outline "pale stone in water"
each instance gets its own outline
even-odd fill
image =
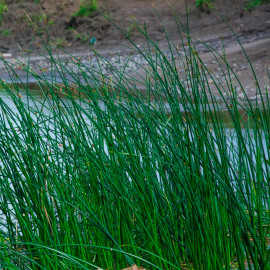
[[[13,55],[10,53],[3,53],[3,55],[2,53],[3,57],[11,57]]]
[[[121,270],[147,270],[144,268],[138,267],[138,266],[134,264],[135,265],[133,265],[130,267],[123,269]]]

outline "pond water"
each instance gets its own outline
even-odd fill
[[[30,99],[27,95],[25,91],[25,85],[19,84],[15,87],[18,89],[21,89],[20,94],[22,101],[30,107],[41,106],[46,110],[46,106],[42,106],[45,104],[50,105],[46,101],[44,94],[40,87],[37,83],[33,82],[29,82],[27,85],[27,92],[31,95]],[[228,129],[233,128],[233,124],[230,113],[229,114],[227,106],[222,100],[218,100],[215,105],[210,102],[208,105],[208,110],[214,111],[218,105],[219,110],[223,110],[223,115],[221,117],[223,122]],[[8,106],[13,112],[18,111],[14,103],[7,93],[5,89],[1,88],[0,84],[0,97]],[[246,111],[240,106],[238,110],[242,118],[245,123],[248,119],[248,115]],[[180,102],[179,107],[184,114],[188,114]],[[60,95],[61,101],[64,102],[68,102],[64,95]],[[59,86],[62,83],[55,83],[56,87],[56,91],[59,93]],[[165,102],[165,107],[168,112],[170,112],[169,104]],[[158,107],[158,103],[157,105],[153,100],[150,105]],[[103,103],[100,99],[99,104],[103,109],[104,107]],[[210,121],[212,119],[208,116],[206,111],[206,117]],[[249,102],[251,102],[255,104],[254,100]],[[46,87],[42,89],[46,91]],[[125,101],[121,101],[122,105]],[[49,110],[46,111],[49,113]]]
[[[31,116],[35,121],[38,118],[34,112],[35,111],[39,112],[41,108],[44,115],[52,115],[52,102],[46,97],[45,99],[44,93],[36,83],[28,84],[28,92],[31,96],[30,99],[24,91],[20,91],[20,95],[22,102],[28,106],[33,109]],[[238,145],[238,141],[237,134],[235,130],[235,124],[232,120],[231,112],[229,112],[225,105],[226,104],[218,104],[219,108],[223,110],[223,113],[220,118],[224,126],[224,136],[226,137],[227,143],[233,150],[233,148],[237,149]],[[246,137],[251,140],[250,145],[250,153],[255,163],[256,159],[255,153],[252,153],[252,148],[256,143],[252,129],[246,130],[245,123],[249,120],[249,116],[246,110],[239,108],[238,112],[242,119],[242,125],[241,123],[242,133],[244,138]],[[12,112],[19,112],[17,107],[9,96],[7,95],[6,90],[0,88],[0,97],[6,104],[10,108]],[[269,142],[266,140],[264,132],[261,132],[261,139],[262,149],[265,153],[267,159],[269,159]],[[68,99],[66,99],[64,95],[62,95],[61,102],[67,106],[73,107]],[[87,101],[79,104],[82,108],[89,109],[90,114],[95,112],[90,110]],[[211,116],[211,112],[205,112],[205,116],[210,126],[212,122]],[[106,106],[102,100],[99,100],[99,106],[102,110],[106,110]],[[180,103],[180,111],[188,117],[192,114],[186,112]],[[88,115],[84,114],[85,122],[91,126],[91,122]],[[169,118],[170,112],[169,104],[165,103],[165,107],[167,111]],[[231,157],[233,162],[236,157],[233,151]],[[156,106],[158,109],[158,105],[151,101],[151,106]],[[215,107],[210,104],[209,109],[211,110]],[[105,144],[105,151],[107,151],[107,147]],[[23,88],[22,84],[20,87],[18,88]],[[124,101],[121,101],[122,105],[123,105]],[[53,133],[51,137],[54,137]],[[80,102],[79,100],[75,102]]]

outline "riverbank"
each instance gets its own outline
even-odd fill
[[[137,21],[141,24],[146,24],[148,34],[153,40],[158,39],[162,41],[165,37],[162,28],[156,16],[156,11],[162,20],[167,32],[174,41],[178,40],[177,28],[172,17],[172,7],[185,26],[187,22],[187,11],[190,31],[194,37],[204,40],[216,39],[220,35],[226,36],[231,34],[222,19],[227,21],[239,36],[263,33],[270,27],[270,4],[258,6],[251,10],[246,10],[246,0],[232,1],[215,0],[209,12],[203,11],[196,8],[194,0],[187,1],[187,8],[184,0],[170,0],[169,2],[160,0],[151,1],[131,0],[98,0],[98,8],[104,15],[95,12],[89,17],[74,16],[80,7],[80,2],[71,0],[60,1],[46,0],[35,1],[27,0],[23,2],[19,1],[5,0],[9,10],[3,14],[1,23],[0,38],[0,52],[5,53],[11,53],[15,55],[21,48],[39,50],[42,43],[40,38],[34,30],[34,26],[39,27],[42,40],[48,41],[47,30],[49,34],[49,40],[59,48],[63,48],[73,53],[86,51],[92,38],[95,37],[97,50],[110,50],[118,48],[120,44],[126,43],[126,39],[107,19],[111,20],[130,37],[138,42],[144,40],[131,22]]]
[[[224,49],[229,63],[234,73],[232,76],[239,79],[248,97],[252,100],[256,100],[256,80],[263,87],[267,87],[269,90],[270,84],[267,69],[270,65],[270,52],[268,49],[270,46],[270,30],[262,32],[242,35],[237,37],[232,33],[221,38],[205,40],[204,41],[194,40],[197,51],[207,67],[212,71],[214,76],[224,84],[226,83],[226,78],[219,63],[211,51],[215,51],[222,55]],[[119,69],[125,69],[125,73],[129,74],[132,80],[138,81],[140,76],[145,76],[145,67],[149,64],[144,56],[138,53],[135,48],[132,49],[125,46],[119,46],[110,50],[98,50],[96,52],[89,48],[82,52],[70,53],[60,50],[53,57],[58,60],[66,63],[74,73],[78,72],[78,67],[76,61],[80,61],[82,65],[90,70],[99,70],[104,74],[109,76],[112,68]],[[13,54],[4,54],[4,58],[8,63],[13,65],[13,70],[20,78],[22,83],[27,81],[34,83],[34,78],[24,72],[23,68],[29,61],[32,71],[41,76],[51,77],[51,60],[48,54],[32,53],[26,51]],[[172,55],[167,44],[160,42],[160,46],[164,54],[172,58],[174,53],[176,58],[178,53],[184,55],[184,47],[178,52],[176,47]],[[4,60],[0,63],[0,68],[1,80],[10,81],[9,74],[6,68]],[[240,98],[244,98],[242,90],[238,87],[235,91]],[[256,77],[255,79],[248,62],[251,61]],[[237,39],[238,38],[246,52],[248,60],[243,51]],[[55,74],[57,82],[62,82],[59,74]],[[137,46],[143,50],[143,42]],[[213,87],[214,95],[220,96]],[[213,79],[209,78],[210,85],[213,84]],[[98,53],[104,61],[100,61]],[[107,61],[111,66],[106,65]]]
[[[1,29],[10,30],[10,34],[4,37],[0,36],[0,49],[8,62],[14,64],[14,71],[24,80],[21,64],[27,62],[37,74],[50,74],[50,59],[46,59],[47,53],[41,38],[45,41],[54,55],[61,61],[69,62],[70,67],[76,71],[76,65],[72,64],[72,56],[81,60],[84,66],[93,69],[98,68],[98,62],[89,42],[94,36],[97,42],[93,47],[103,58],[107,62],[111,64],[116,68],[121,68],[133,50],[128,40],[109,20],[111,20],[120,28],[137,44],[142,47],[146,45],[145,39],[136,29],[132,23],[136,22],[147,25],[147,33],[150,38],[159,41],[159,46],[165,54],[169,54],[164,33],[156,15],[158,13],[170,38],[176,46],[181,43],[171,10],[174,6],[174,11],[185,26],[187,21],[185,1],[169,1],[170,5],[165,1],[154,1],[155,12],[151,1],[127,1],[119,0],[109,1],[105,0],[99,1],[99,8],[109,19],[95,11],[89,18],[73,16],[79,8],[79,3],[70,0],[57,2],[49,0],[33,4],[30,0],[23,3],[8,1],[9,11],[4,14]],[[213,9],[209,12],[198,10],[195,6],[194,1],[187,1],[189,32],[196,44],[196,49],[206,64],[224,83],[226,79],[213,55],[208,50],[207,46],[220,52],[224,46],[231,66],[251,99],[255,98],[256,92],[255,81],[264,86],[270,85],[266,70],[270,65],[269,39],[270,35],[270,4],[258,6],[251,10],[245,10],[246,4],[245,0],[237,1],[227,1],[215,0]],[[134,80],[143,75],[147,60],[136,52],[130,58],[129,65],[125,67],[125,72],[129,73]],[[226,19],[247,51],[247,55],[251,58],[257,79],[253,78],[252,72],[235,36],[222,19]],[[7,81],[9,76],[3,62],[0,62],[0,78]],[[109,75],[108,66],[103,62],[100,68]],[[33,32],[36,26],[40,29],[39,35]],[[30,47],[33,52],[28,59],[28,51]],[[50,46],[48,42],[48,36],[45,30],[47,28],[50,38]],[[243,94],[239,91],[240,98]]]

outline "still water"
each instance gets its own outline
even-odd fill
[[[18,92],[13,91],[14,95],[19,95],[21,101],[29,107],[30,114],[33,120],[37,120],[37,115],[35,112],[48,116],[56,117],[57,115],[53,110],[53,101],[49,98],[47,93],[45,93],[46,89],[41,90],[40,86],[36,83],[28,84],[27,90],[30,96],[30,97],[23,91]],[[232,162],[237,158],[235,150],[239,145],[237,134],[235,130],[235,124],[232,120],[232,117],[224,104],[221,103],[217,105],[223,112],[223,113],[220,119],[224,125],[224,136],[226,137],[227,143],[230,147],[230,149],[235,149],[230,153]],[[253,133],[253,130],[249,128],[248,131],[245,127],[245,123],[249,122],[249,115],[243,108],[239,108],[238,112],[242,119],[241,130],[243,137],[249,139],[249,147],[247,148],[254,162],[256,162],[256,155],[254,150],[258,142]],[[0,88],[0,97],[13,113],[18,112],[18,108],[7,93],[6,90]],[[94,117],[95,112],[89,108],[88,102],[81,102],[80,99],[74,99],[83,109],[88,110],[89,114],[83,114],[85,123],[91,128],[91,120],[89,119],[89,115]],[[265,133],[261,131],[260,134],[260,143],[266,159],[269,160],[269,151],[270,147],[269,143],[266,139]],[[70,108],[71,113],[73,105],[70,100],[65,97],[65,95],[60,96],[62,104],[63,105]],[[189,117],[190,113],[179,103],[180,110],[185,116]],[[106,110],[106,106],[102,100],[97,101],[101,110]],[[210,114],[206,112],[205,116],[210,126],[212,125]],[[170,113],[170,109],[169,104],[164,103],[165,107],[169,119]],[[158,108],[158,104],[155,104],[153,100],[150,105]],[[23,85],[18,85],[18,89],[23,89]],[[212,110],[213,106],[210,103],[209,109]],[[106,153],[108,151],[107,146],[104,145]],[[56,91],[59,91],[59,85],[57,85]],[[53,133],[50,137],[54,137]],[[123,106],[124,101],[121,102]],[[264,169],[265,171],[265,164]]]

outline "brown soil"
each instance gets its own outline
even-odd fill
[[[29,48],[32,40],[32,46],[37,47],[42,43],[35,32],[35,36],[33,23],[41,28],[42,37],[45,41],[48,38],[46,28],[48,28],[51,42],[58,46],[69,47],[71,51],[78,47],[82,50],[87,47],[89,42],[92,37],[96,37],[98,48],[110,48],[124,42],[125,38],[110,22],[97,12],[92,13],[91,17],[76,17],[72,16],[79,10],[80,0],[6,0],[9,10],[5,13],[1,24],[0,43],[0,51],[19,51],[18,44],[24,48]],[[146,23],[149,34],[153,38],[163,39],[164,38],[162,29],[153,6],[155,6],[169,34],[175,39],[179,38],[172,14],[170,5],[174,7],[176,12],[184,23],[186,20],[186,13],[185,0],[98,0],[99,10],[108,16],[121,28],[132,36],[135,40],[140,40],[140,36],[138,32],[134,30],[130,21],[134,18],[141,24]],[[257,7],[251,11],[244,11],[245,4],[246,0],[216,0],[214,6],[224,19],[228,20],[233,29],[239,34],[265,31],[270,28],[270,5],[265,5]],[[189,24],[192,35],[205,40],[230,33],[230,31],[214,11],[209,12],[197,10],[194,4],[194,0],[188,0]],[[10,34],[3,36],[4,30],[9,30]]]

